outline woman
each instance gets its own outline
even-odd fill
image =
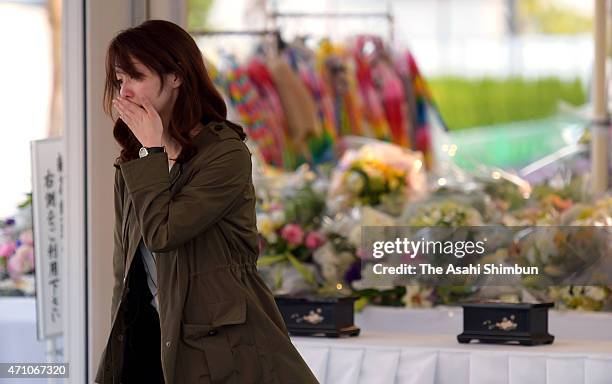
[[[179,27],[167,21],[152,20],[119,33],[109,45],[106,67],[105,107],[108,114],[114,109],[118,114],[113,133],[122,150],[116,162],[115,184],[114,285],[112,307],[112,330],[96,376],[97,383],[317,383],[316,379],[293,346],[272,295],[257,273],[258,241],[255,217],[255,196],[251,176],[251,157],[244,141],[246,136],[241,127],[226,120],[226,106],[208,77],[200,51],[191,37]]]

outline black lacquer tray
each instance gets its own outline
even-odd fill
[[[354,325],[354,301],[358,298],[354,297],[327,297],[305,296],[276,296],[275,299],[290,334],[297,336],[325,336],[329,337],[352,336],[358,336],[361,330]]]
[[[463,303],[464,332],[457,336],[459,343],[468,343],[475,339],[483,343],[516,343],[529,346],[547,344],[551,344],[554,340],[554,336],[548,333],[548,309],[553,307],[553,303],[509,303],[484,302],[480,303]]]

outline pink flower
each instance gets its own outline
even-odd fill
[[[305,242],[306,246],[310,249],[314,249],[318,248],[324,244],[326,240],[324,236],[324,235],[319,232],[315,231],[312,231],[307,234]]]
[[[23,273],[24,265],[22,258],[18,257],[11,257],[8,261],[7,266],[7,270],[9,274],[10,278],[16,281],[20,280]]]
[[[270,203],[269,210],[271,211],[280,210],[284,207],[278,202],[272,202],[274,203]]]
[[[9,258],[7,265],[7,270],[12,280],[20,280],[21,276],[25,273],[31,272],[34,268],[34,261],[33,248],[28,245],[22,245],[16,250],[15,255]]]
[[[304,237],[304,233],[300,226],[296,224],[287,224],[282,228],[281,232],[281,236],[291,245],[295,246],[300,245],[303,241]]]
[[[34,268],[35,259],[34,256],[34,248],[30,245],[23,244],[19,247],[18,247],[15,253],[15,257],[19,256],[23,259],[26,266],[26,273],[31,272]]]
[[[6,258],[11,255],[15,252],[16,246],[14,241],[10,241],[10,242],[0,245],[0,257],[2,257]]]
[[[33,237],[32,230],[27,230],[23,232],[22,232],[19,238],[22,243],[25,244],[32,246],[33,244]]]

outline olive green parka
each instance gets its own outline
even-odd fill
[[[156,258],[161,342],[161,362],[166,384],[222,383],[301,384],[317,383],[316,379],[293,345],[272,294],[258,274],[256,266],[259,250],[255,211],[255,194],[251,174],[251,153],[236,132],[225,123],[213,122],[204,126],[194,138],[197,154],[184,164],[176,163],[169,172],[167,153],[156,153],[123,163],[116,169],[114,194],[115,216],[113,267],[115,279],[112,304],[112,329],[98,368],[96,383],[120,383],[123,358],[124,322],[126,286],[131,264],[141,239]]]

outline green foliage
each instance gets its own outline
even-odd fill
[[[380,289],[368,288],[355,291],[360,296],[361,300],[356,303],[356,310],[360,310],[367,304],[381,305],[386,306],[402,307],[406,305],[402,301],[403,296],[406,294],[406,288],[402,286],[399,286],[387,289]]]
[[[189,30],[198,29],[204,29],[207,24],[207,19],[208,13],[212,5],[213,0],[188,0],[188,20],[187,22]]]
[[[451,130],[518,121],[544,118],[555,114],[559,102],[563,101],[576,106],[586,103],[587,96],[582,83],[578,78],[572,81],[563,81],[557,78],[551,77],[532,80],[516,77],[501,79],[488,78],[472,79],[450,76],[429,79],[430,88],[443,118]]]
[[[26,199],[21,203],[18,206],[18,208],[24,208],[32,204],[32,193],[27,193]]]
[[[325,196],[316,192],[312,189],[311,185],[308,185],[297,191],[291,199],[286,201],[284,208],[287,222],[299,223],[307,228],[313,225],[318,225],[321,216],[325,207]]]

